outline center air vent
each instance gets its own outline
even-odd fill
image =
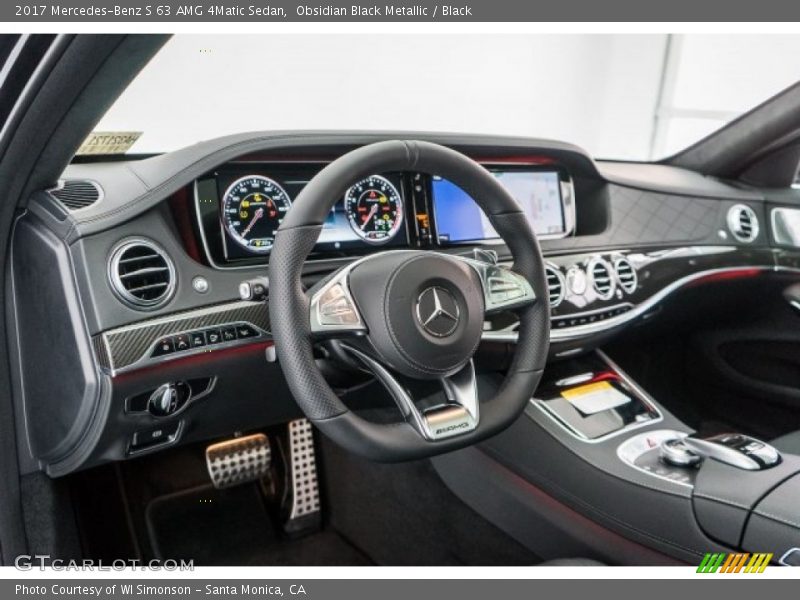
[[[86,180],[61,180],[57,188],[50,192],[56,199],[70,211],[77,210],[88,207],[98,201],[101,196],[101,191],[97,183]]]
[[[727,221],[728,227],[735,239],[741,242],[748,243],[752,242],[757,238],[759,231],[759,223],[755,212],[749,206],[742,204],[737,204],[730,208],[727,215]]]
[[[152,241],[144,239],[133,239],[122,242],[112,254],[109,266],[109,277],[114,291],[125,303],[135,308],[152,309],[159,307],[170,299],[175,289],[176,278],[174,265],[164,250]]]
[[[633,293],[636,289],[638,284],[637,275],[635,269],[629,260],[623,257],[624,258],[618,258],[614,263],[618,283],[623,290],[629,294]]]
[[[595,257],[590,261],[587,269],[593,289],[601,300],[609,300],[612,296],[615,289],[615,285],[610,264],[600,257]]]
[[[546,268],[547,281],[549,294],[549,303],[552,308],[554,308],[561,304],[565,296],[565,280],[563,275],[559,269],[552,265],[547,265]]]

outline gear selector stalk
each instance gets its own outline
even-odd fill
[[[764,442],[742,434],[726,433],[703,439],[691,437],[664,441],[661,445],[661,458],[669,464],[680,466],[687,466],[697,464],[701,459],[712,458],[723,463],[746,470],[762,470],[775,466],[781,462],[781,456],[775,448]]]

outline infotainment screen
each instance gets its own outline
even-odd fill
[[[522,208],[537,235],[557,237],[565,235],[567,231],[561,192],[561,177],[558,171],[535,171],[508,170],[493,172]],[[439,241],[443,243],[456,243],[482,240],[499,239],[498,234],[481,209],[469,195],[450,181],[434,176],[432,186],[432,191],[435,225]]]

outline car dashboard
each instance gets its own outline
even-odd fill
[[[23,469],[58,476],[95,465],[285,421],[300,415],[281,373],[270,334],[268,264],[275,230],[309,180],[341,154],[370,142],[407,137],[436,141],[465,153],[493,173],[519,203],[538,236],[546,261],[551,314],[551,360],[557,360],[595,348],[624,330],[653,317],[681,291],[722,280],[793,272],[800,257],[792,245],[777,239],[768,215],[782,207],[762,192],[665,166],[596,162],[581,149],[564,143],[530,139],[428,134],[299,132],[244,134],[204,142],[177,152],[136,160],[71,164],[56,188],[37,193],[17,221],[12,244],[13,307],[7,322],[13,332],[18,425],[28,438],[20,441]],[[513,259],[469,194],[433,173],[374,173],[340,194],[303,269],[307,287],[359,257],[389,249],[409,248],[461,254],[509,265]],[[514,350],[516,323],[513,313],[500,313],[484,324],[482,353],[491,369],[500,369]]]

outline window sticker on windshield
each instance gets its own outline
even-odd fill
[[[587,415],[595,414],[607,410],[621,406],[631,401],[631,398],[616,389],[608,381],[601,381],[569,389],[561,392],[561,396],[568,401],[578,410]]]
[[[132,147],[142,134],[142,132],[129,131],[127,132],[92,132],[83,143],[77,151],[77,155],[103,155],[124,154]]]

